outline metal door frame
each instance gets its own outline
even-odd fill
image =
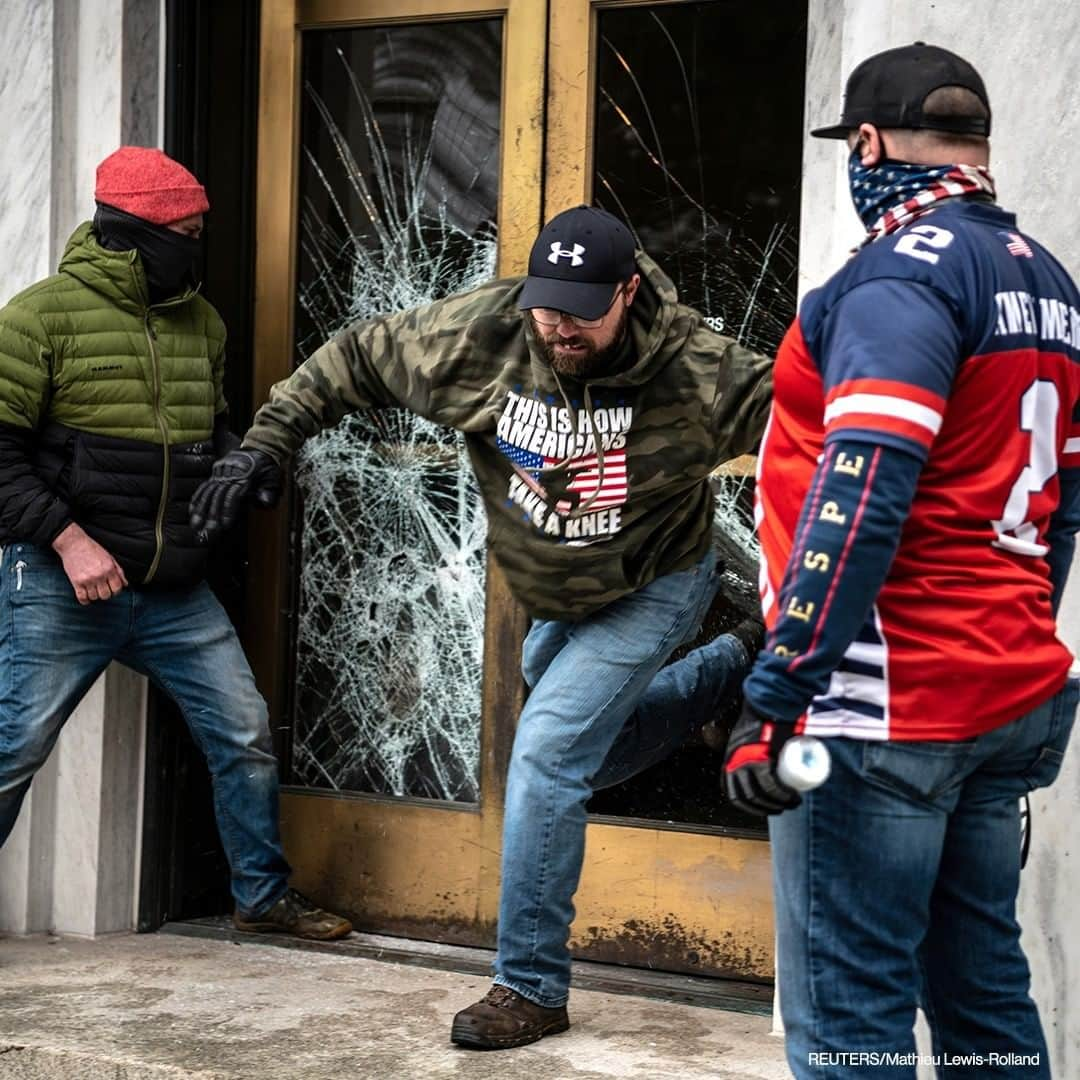
[[[264,0],[258,160],[255,401],[265,401],[272,383],[292,371],[298,156],[300,35],[304,29],[502,15],[505,20],[498,261],[500,275],[524,272],[531,243],[541,222],[565,207],[592,199],[592,113],[595,94],[597,11],[646,4],[641,0],[425,0]],[[505,773],[523,689],[517,661],[528,620],[489,559],[482,704],[480,803],[475,806],[412,799],[288,790],[283,794],[283,827],[288,851],[304,853],[298,861],[298,885],[361,915],[360,924],[403,935],[473,944],[494,943]],[[586,856],[571,943],[578,955],[682,971],[702,969],[767,980],[773,970],[773,924],[768,845],[735,832],[633,819],[590,818]],[[280,509],[251,552],[248,588],[249,654],[276,726],[281,725],[286,694],[285,615],[288,605],[286,512]]]

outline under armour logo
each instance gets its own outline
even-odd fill
[[[559,241],[551,243],[550,247],[551,253],[547,258],[550,263],[557,266],[559,258],[569,258],[571,261],[571,267],[577,267],[583,265],[583,260],[581,257],[586,250],[582,245],[575,243],[571,250],[564,249]]]

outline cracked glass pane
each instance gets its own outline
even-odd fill
[[[773,355],[795,312],[802,122],[806,43],[806,3],[790,0],[762,0],[749,6],[729,0],[601,10],[598,14],[594,179],[595,202],[628,221],[642,246],[674,280],[682,300],[702,312],[713,329]],[[590,812],[744,828],[759,826],[723,805],[719,758],[701,744],[691,744],[660,765],[618,787],[598,793],[589,803]],[[758,555],[752,520],[753,459],[735,462],[713,478],[717,499],[716,544],[726,566],[721,593],[706,625],[705,637],[722,632],[759,607],[756,582]],[[731,701],[721,721],[731,722],[739,702]]]
[[[460,436],[399,410],[362,412],[306,444],[295,470],[300,503],[295,524],[295,663],[291,780],[311,787],[470,802],[478,800],[486,521]],[[300,360],[352,321],[414,306],[489,280],[495,272],[502,26],[496,19],[304,33],[300,193],[300,252],[296,341]]]

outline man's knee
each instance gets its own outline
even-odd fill
[[[221,748],[222,766],[236,758],[263,759],[273,758],[273,744],[269,724],[268,710],[265,701],[256,691],[224,704],[212,726],[210,743]]]
[[[236,726],[236,736],[239,743],[247,749],[258,754],[265,754],[273,756],[273,744],[269,724],[268,709],[260,695],[257,701],[238,715]]]
[[[33,775],[46,761],[52,748],[59,725],[54,725],[50,718],[9,717],[0,714],[0,789],[4,789]]]
[[[532,724],[522,723],[519,727],[512,751],[511,771],[520,776],[550,776],[556,769],[556,765],[561,753],[560,740],[540,723]]]
[[[608,747],[589,737],[589,724],[585,718],[576,726],[560,717],[541,715],[527,720],[523,717],[513,749],[511,771],[515,783],[537,790],[556,788],[577,796],[591,794],[593,787],[590,780],[601,768]]]

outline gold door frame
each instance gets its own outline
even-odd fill
[[[484,650],[486,659],[482,685],[480,802],[476,805],[360,794],[286,790],[282,797],[282,832],[295,861],[298,886],[361,916],[361,921],[392,932],[486,944],[492,943],[497,909],[501,810],[512,729],[495,722],[497,717],[516,717],[524,695],[519,675],[496,659],[515,654],[527,623],[495,565],[488,560]],[[273,384],[293,371],[299,133],[300,34],[303,30],[503,16],[503,71],[514,70],[513,86],[504,78],[498,200],[498,270],[503,275],[523,272],[541,217],[542,129],[546,8],[535,0],[262,0],[258,145],[254,400],[265,401]],[[289,668],[286,652],[288,514],[283,507],[270,520],[250,554],[246,638],[258,684],[270,703],[274,729],[284,721]]]
[[[596,68],[595,41],[598,9],[644,5],[640,0],[395,0],[263,0],[258,137],[255,402],[265,401],[272,384],[292,371],[299,122],[299,35],[302,29],[503,15],[504,23],[498,261],[500,275],[524,272],[531,243],[542,221],[571,205],[592,200],[592,121]],[[489,559],[482,694],[480,803],[476,806],[407,799],[294,790],[283,793],[283,834],[297,864],[297,886],[361,916],[361,923],[410,936],[489,945],[494,943],[505,775],[523,688],[517,662],[528,620]],[[769,980],[773,969],[773,928],[768,846],[760,840],[641,820],[592,817],[587,828],[586,862],[577,898],[572,944],[579,955],[672,970],[703,970]],[[280,509],[250,551],[247,644],[259,685],[270,702],[275,728],[283,719],[288,664],[285,657],[287,514]]]

